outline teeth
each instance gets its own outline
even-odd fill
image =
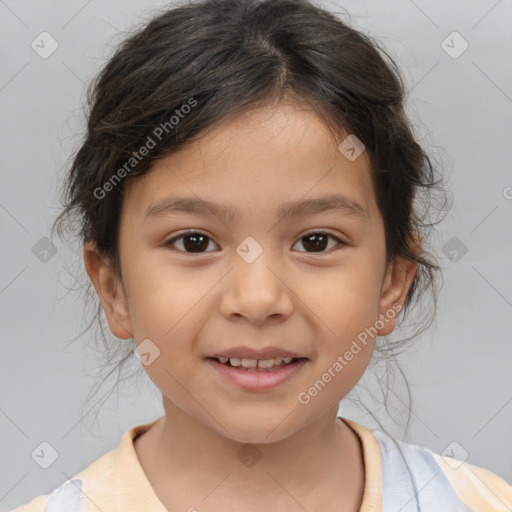
[[[258,360],[258,362],[257,363],[259,368],[269,368],[275,365],[279,365],[281,360],[277,360],[272,359],[268,360]],[[280,362],[275,362],[278,361]]]
[[[288,357],[286,358],[279,358],[264,360],[255,360],[243,358],[229,358],[230,365],[236,367],[241,366],[245,368],[257,368],[255,367],[266,369],[270,368],[274,366],[280,366],[283,364],[289,364],[294,358]],[[219,361],[222,363],[227,363],[228,358],[224,357],[218,357]]]

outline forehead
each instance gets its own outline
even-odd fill
[[[193,199],[197,202],[224,203],[223,211],[226,216],[253,215],[261,211],[275,208],[276,214],[282,214],[292,203],[327,195],[342,195],[349,203],[358,204],[371,216],[376,214],[376,208],[369,157],[365,151],[354,160],[350,160],[339,148],[332,134],[315,112],[302,105],[282,104],[278,106],[245,111],[225,121],[208,134],[174,153],[156,162],[146,175],[129,179],[125,185],[123,211],[143,219],[153,207],[153,214],[170,196]]]

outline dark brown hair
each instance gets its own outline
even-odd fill
[[[405,88],[397,65],[379,43],[343,22],[339,17],[304,0],[200,0],[182,3],[160,13],[128,37],[117,49],[88,89],[88,120],[86,137],[73,158],[64,187],[64,209],[54,223],[61,235],[66,219],[82,243],[94,240],[100,253],[110,259],[119,276],[120,265],[118,239],[120,213],[125,181],[147,173],[154,161],[179,150],[215,129],[222,121],[243,110],[288,100],[306,103],[323,119],[338,144],[350,133],[363,142],[370,157],[377,202],[384,221],[388,260],[401,257],[418,261],[418,269],[401,314],[401,321],[423,293],[430,289],[436,305],[435,278],[439,267],[426,250],[427,237],[433,224],[428,218],[434,190],[442,190],[431,159],[418,143],[404,110]],[[115,347],[113,361],[119,351],[125,351],[124,359],[115,363],[118,370],[132,357],[132,352],[118,342],[107,343],[101,323],[101,304],[94,293],[96,310],[93,320],[99,320],[107,354]],[[376,346],[381,355],[393,355],[405,340],[381,343]],[[415,336],[431,323],[433,312],[415,323]],[[415,254],[409,245],[414,232],[422,242],[422,253]],[[142,146],[148,148],[139,160]]]

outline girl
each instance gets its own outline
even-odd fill
[[[134,339],[137,357],[163,396],[164,416],[126,431],[116,449],[104,455],[52,492],[16,509],[20,512],[235,511],[484,511],[512,509],[512,486],[488,470],[395,439],[337,415],[339,403],[361,379],[376,349],[386,350],[387,337],[425,290],[432,288],[438,267],[424,248],[428,233],[415,206],[438,185],[430,160],[415,139],[404,111],[404,92],[400,74],[391,58],[370,39],[306,0],[201,0],[167,10],[121,45],[91,88],[87,138],[75,156],[68,178],[66,207],[58,221],[71,214],[79,220],[85,267],[100,299],[111,332],[120,339]]]

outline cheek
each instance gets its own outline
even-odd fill
[[[335,269],[321,279],[307,283],[308,287],[300,288],[297,292],[307,306],[304,310],[308,316],[310,324],[315,326],[315,337],[317,341],[317,366],[318,378],[324,381],[331,379],[333,384],[325,395],[326,401],[335,396],[345,396],[361,377],[365,371],[372,356],[376,340],[373,328],[379,317],[380,287],[380,269],[371,259],[371,254],[366,256],[359,253],[357,259]],[[309,288],[313,293],[305,294]]]
[[[304,279],[296,278],[294,290],[303,303],[305,310],[309,310],[319,317],[314,323],[318,324],[320,319],[327,332],[331,332],[331,335],[345,338],[349,336],[357,335],[360,330],[375,322],[378,317],[380,298],[380,269],[365,262],[364,257],[358,254],[358,261],[350,262],[326,272]]]
[[[126,266],[127,270],[126,274],[127,290],[129,301],[130,317],[136,341],[153,336],[164,341],[179,327],[184,326],[184,320],[193,317],[200,308],[200,302],[214,286],[219,277],[210,273],[200,272],[192,267],[179,267],[166,262],[165,254],[145,260],[143,255],[132,254]]]
[[[145,370],[155,385],[167,395],[174,397],[173,401],[185,404],[191,399],[183,389],[183,383],[188,381],[188,375],[193,358],[204,356],[196,346],[197,336],[209,318],[204,309],[212,298],[211,294],[219,278],[217,274],[199,272],[191,268],[177,268],[163,262],[153,261],[149,264],[142,265],[140,259],[133,272],[127,272],[130,318],[136,344],[147,348],[150,355],[150,364],[145,364]]]
[[[136,343],[141,349],[139,353],[146,372],[156,386],[164,395],[173,397],[173,401],[185,410],[190,406],[190,392],[198,393],[189,388],[188,380],[191,366],[194,361],[195,335],[201,328],[203,321],[199,315],[201,311],[201,298],[205,294],[204,290],[191,287],[182,287],[175,276],[169,282],[172,286],[163,285],[167,279],[155,279],[139,275],[136,284],[132,289],[133,297],[130,310],[133,332]],[[144,365],[144,351],[150,354]]]

